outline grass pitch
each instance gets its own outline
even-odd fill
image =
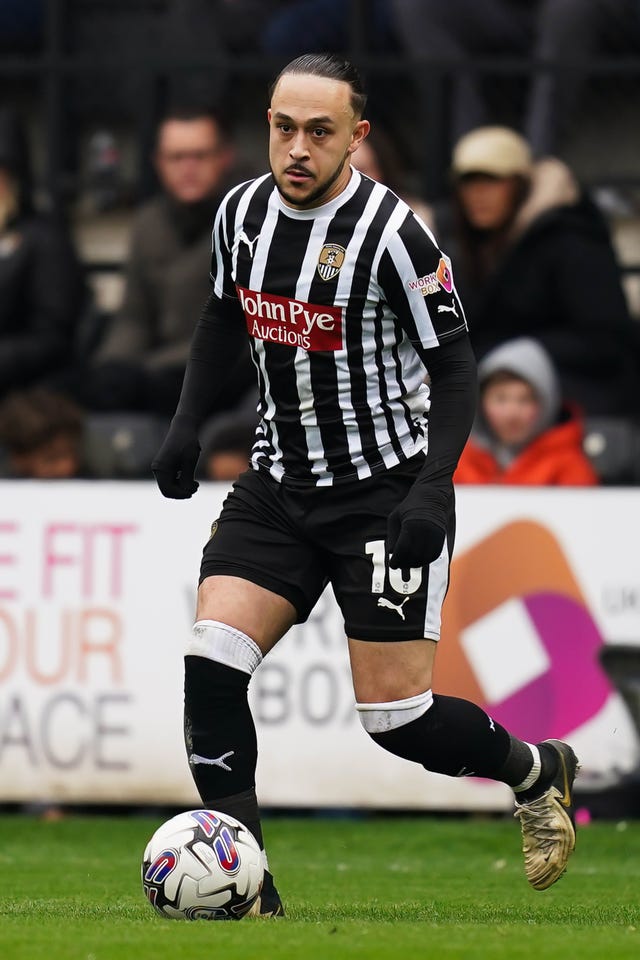
[[[160,819],[72,817],[52,823],[16,816],[0,816],[0,957],[4,960],[238,960],[333,960],[339,958],[398,960],[405,958],[514,958],[602,960],[640,957],[640,823],[621,824],[595,823],[582,830],[567,876],[543,894],[530,889],[524,878],[519,850],[519,825],[514,822],[420,818],[398,819],[326,820],[315,819],[267,820],[265,829],[271,863],[288,912],[286,920],[221,923],[165,921],[155,914],[142,896],[139,874],[140,854]]]

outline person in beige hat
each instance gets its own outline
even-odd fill
[[[456,267],[456,285],[465,304],[473,346],[479,359],[504,341],[523,336],[538,339],[549,352],[557,368],[565,397],[578,403],[587,414],[625,415],[635,411],[633,326],[622,291],[619,272],[605,220],[564,163],[554,157],[534,161],[529,143],[515,130],[499,126],[478,127],[461,138],[454,147],[450,171],[452,190],[450,198],[434,206],[432,223],[439,241],[449,252]]]
[[[505,177],[513,175],[530,176],[533,166],[533,158],[528,142],[517,132],[507,127],[499,126],[485,126],[476,129],[462,137],[455,146],[452,159],[452,169],[456,175],[462,176],[466,174],[482,172],[497,177]]]
[[[529,146],[522,136],[509,128],[497,126],[488,126],[476,129],[460,139],[454,149],[451,168],[457,187],[457,194],[468,218],[474,227],[488,230],[503,229],[512,221],[529,191],[530,181],[533,170],[533,160]]]

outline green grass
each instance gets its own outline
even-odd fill
[[[285,920],[220,923],[163,921],[145,901],[140,890],[139,865],[142,848],[160,821],[140,818],[71,818],[52,823],[16,816],[0,816],[0,959],[9,960],[220,960],[300,960],[438,958],[535,958],[541,960],[640,958],[640,823],[631,823],[622,831],[616,824],[596,823],[582,830],[569,873],[552,889],[540,894],[528,888],[522,872],[517,824],[505,821],[413,819],[317,820],[268,820],[265,826],[271,862],[289,914]]]

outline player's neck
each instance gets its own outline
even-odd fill
[[[320,215],[331,215],[350,199],[357,190],[362,179],[356,168],[350,168],[348,179],[342,189],[328,191],[313,205],[304,206],[288,204],[276,186],[276,190],[281,211],[286,215],[296,219],[302,219],[306,220],[313,219]]]

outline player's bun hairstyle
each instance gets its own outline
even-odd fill
[[[363,115],[367,100],[362,80],[358,71],[352,63],[334,54],[316,53],[299,56],[283,68],[269,88],[269,94],[270,100],[278,83],[283,76],[292,74],[303,75],[311,75],[346,82],[351,88],[351,105],[355,115],[360,119]]]

